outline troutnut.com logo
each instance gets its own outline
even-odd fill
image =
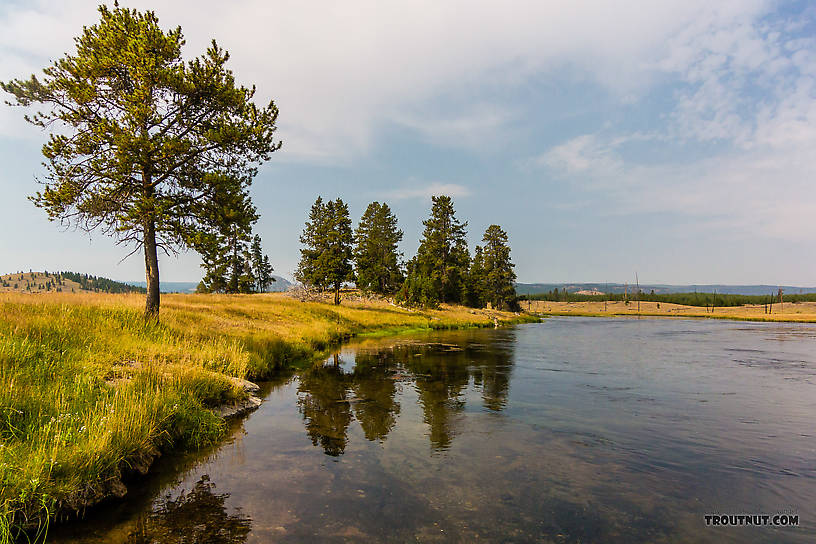
[[[799,515],[796,514],[706,514],[704,515],[706,526],[774,526],[778,527],[799,526]]]

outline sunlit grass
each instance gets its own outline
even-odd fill
[[[143,298],[139,295],[73,294],[54,293],[33,295],[6,293],[0,296],[0,544],[14,541],[21,527],[35,528],[29,536],[39,540],[55,515],[79,509],[93,496],[106,495],[133,458],[166,447],[201,447],[222,437],[224,422],[210,409],[247,395],[227,377],[262,378],[277,368],[310,360],[334,344],[354,334],[411,329],[483,326],[525,317],[453,307],[421,312],[399,308],[384,302],[346,303],[340,307],[319,303],[304,303],[280,294],[256,295],[164,295],[160,323],[145,321],[142,315]]]
[[[702,318],[725,319],[751,321],[816,322],[816,302],[786,302],[782,304],[775,303],[772,307],[761,304],[751,304],[740,306],[719,307],[709,308],[659,302],[641,301],[639,306],[637,301],[631,301],[627,304],[621,301],[612,301],[605,303],[601,301],[580,302],[522,301],[521,305],[524,310],[544,315],[581,316],[637,316]]]

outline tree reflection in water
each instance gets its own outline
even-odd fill
[[[347,441],[347,431],[353,417],[348,398],[349,389],[352,383],[351,376],[344,372],[340,364],[339,358],[336,354],[331,363],[315,367],[300,375],[298,406],[304,418],[307,433],[315,446],[321,445],[328,456],[339,456],[344,452]]]
[[[209,481],[208,475],[203,475],[189,493],[183,493],[174,499],[168,496],[157,501],[152,511],[138,520],[135,530],[128,535],[127,544],[179,544],[183,543],[210,544],[234,544],[246,542],[247,537],[251,530],[251,519],[238,512],[234,514],[228,514],[225,502],[229,494],[215,494],[215,484]]]
[[[360,424],[367,439],[373,441],[378,440],[383,441],[396,423],[396,416],[400,411],[400,405],[395,399],[397,389],[396,376],[394,370],[393,358],[388,350],[371,353],[358,353],[355,358],[355,366],[352,375],[354,393],[357,401],[354,405],[355,415]]]
[[[396,424],[396,417],[400,412],[400,404],[396,398],[400,382],[413,382],[418,394],[418,402],[423,412],[423,420],[429,427],[429,438],[433,450],[444,450],[450,447],[460,425],[466,404],[465,395],[469,387],[480,392],[484,408],[491,412],[500,412],[506,406],[513,357],[511,341],[500,345],[480,344],[407,343],[376,349],[359,349],[355,355],[353,370],[345,370],[337,354],[326,363],[300,373],[298,406],[303,418],[307,433],[315,446],[321,446],[327,455],[338,456],[344,453],[348,440],[348,428],[354,418],[358,419],[366,439],[383,441]]]

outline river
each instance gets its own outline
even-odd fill
[[[353,342],[311,370],[283,375],[264,386],[265,401],[257,411],[230,426],[229,438],[217,447],[187,455],[171,455],[159,460],[152,475],[133,486],[126,500],[94,510],[86,520],[52,529],[50,542],[163,543],[346,542],[813,542],[816,535],[816,325],[668,319],[550,318],[541,323],[494,330],[450,331]],[[707,526],[706,514],[798,515],[798,527]]]

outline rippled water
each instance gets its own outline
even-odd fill
[[[87,521],[64,526],[52,534],[54,542],[205,543],[343,541],[512,542],[812,542],[816,537],[816,326],[691,320],[565,318],[509,329],[449,332],[354,343],[310,371],[287,375],[265,385],[266,401],[256,413],[232,425],[230,439],[218,448],[160,460],[155,474],[124,501],[95,511]],[[705,513],[799,514],[799,528],[706,527]]]

